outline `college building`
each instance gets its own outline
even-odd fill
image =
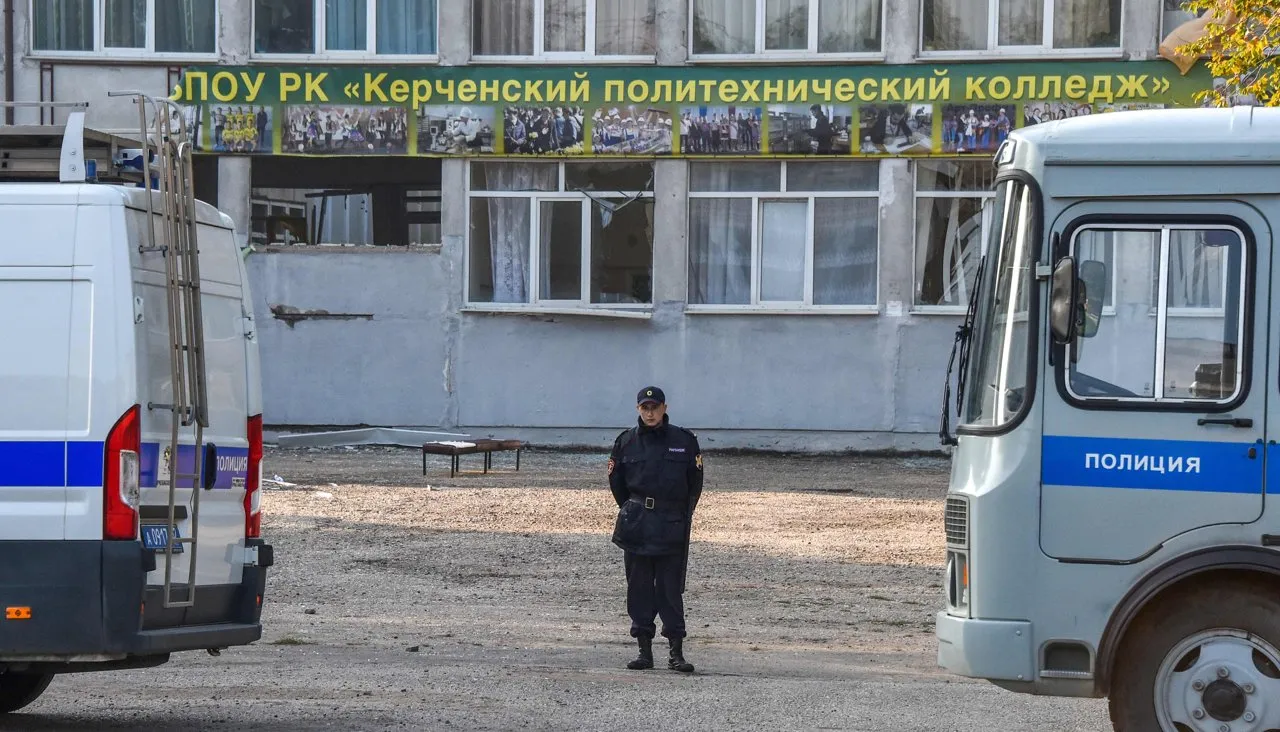
[[[541,444],[606,445],[634,420],[635,391],[652,382],[666,389],[674,422],[697,430],[704,446],[796,450],[937,450],[944,374],[985,244],[993,153],[1011,130],[1056,119],[1150,107],[1190,106],[1213,81],[1200,65],[1187,71],[1158,55],[1161,40],[1190,18],[1170,0],[689,0],[5,0],[6,99],[88,103],[89,128],[137,136],[135,101],[108,91],[138,91],[174,100],[196,139],[195,191],[234,218],[250,274],[262,358],[265,420],[273,431],[389,425],[526,439]],[[9,122],[57,125],[66,108],[18,107]]]

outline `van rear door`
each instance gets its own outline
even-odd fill
[[[159,549],[156,570],[147,578],[152,599],[165,582],[167,562],[171,562],[172,600],[183,601],[188,597],[177,586],[195,580],[195,609],[185,612],[176,608],[168,614],[148,606],[148,624],[152,627],[171,624],[181,617],[183,623],[211,622],[231,612],[244,571],[244,491],[248,469],[247,376],[239,256],[231,230],[202,224],[198,230],[209,425],[202,430],[204,473],[208,478],[195,487],[189,479],[178,479],[175,501],[179,537],[196,537],[195,577],[190,574],[190,544],[177,547],[171,557],[164,553],[170,485],[176,475],[193,473],[196,454],[194,426],[181,428],[178,455],[169,454],[172,414],[165,408],[148,409],[144,412],[141,466],[141,521],[145,546]],[[139,341],[143,395],[154,405],[174,403],[169,355],[171,347],[163,257],[156,253],[143,253],[135,273],[136,289],[142,300],[143,323]],[[147,213],[131,210],[132,229],[143,233]],[[199,491],[197,527],[193,497]]]

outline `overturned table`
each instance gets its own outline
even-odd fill
[[[524,443],[518,440],[478,439],[467,441],[443,441],[423,443],[422,450],[423,475],[427,475],[427,454],[446,455],[451,457],[451,465],[450,478],[454,477],[460,469],[460,457],[464,455],[484,453],[484,473],[488,473],[492,465],[492,452],[516,450],[516,471],[520,470],[520,458]]]

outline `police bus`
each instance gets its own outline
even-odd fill
[[[1108,113],[1042,124],[1014,132],[997,153],[991,236],[976,274],[977,287],[953,354],[956,425],[952,435],[950,373],[941,432],[955,452],[945,509],[946,601],[936,623],[940,665],[958,675],[986,679],[1013,691],[1054,696],[1107,697],[1114,729],[1126,732],[1280,730],[1280,505],[1266,497],[1280,488],[1280,270],[1273,266],[1274,229],[1280,226],[1280,109],[1238,107]]]

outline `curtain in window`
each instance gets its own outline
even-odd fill
[[[967,305],[981,253],[982,220],[981,199],[967,198],[936,198],[920,197],[917,203],[917,303],[924,305],[939,305],[960,306]]]
[[[544,0],[544,26],[543,43],[545,52],[572,52],[581,53],[585,51],[586,19],[586,8],[587,0]]]
[[[255,0],[255,51],[261,53],[315,53],[315,5],[313,0]]]
[[[814,305],[874,305],[877,301],[878,254],[878,199],[872,198],[838,199],[815,199],[813,299]]]
[[[377,0],[377,54],[434,55],[438,50],[437,0]]]
[[[765,37],[765,50],[807,50],[808,46],[809,4],[811,0],[766,0]]]
[[[106,0],[103,13],[104,46],[108,48],[143,49],[146,45],[146,26],[147,0]]]
[[[93,0],[35,0],[33,7],[33,44],[36,50],[69,51],[94,51]]]
[[[876,52],[881,51],[881,0],[819,0],[818,36],[818,53],[843,53]]]
[[[999,24],[998,43],[1002,46],[1030,46],[1043,44],[1043,24],[1044,0],[999,0]]]
[[[367,9],[366,0],[325,0],[325,49],[331,51],[365,51],[367,44]]]
[[[161,0],[155,3],[155,51],[165,53],[214,53],[216,45],[216,3],[206,0]]]
[[[530,301],[529,280],[531,213],[530,198],[492,198],[487,200],[489,219],[489,238],[494,292],[493,303],[524,303]],[[484,171],[488,190],[532,190],[542,179],[536,165],[505,163],[484,163]]]
[[[648,56],[656,54],[656,13],[655,0],[596,0],[596,55],[625,55]]]
[[[924,50],[938,51],[957,50],[985,50],[988,45],[988,31],[989,5],[988,0],[924,0]]]
[[[1223,256],[1228,250],[1224,247],[1206,246],[1205,233],[1201,231],[1178,230],[1170,233],[1168,276],[1168,307],[1223,307]]]
[[[1121,0],[1055,0],[1053,44],[1055,48],[1085,48],[1116,47],[1120,45],[1119,33]]]
[[[756,20],[755,15],[756,5],[755,0],[693,0],[693,54],[749,54],[755,51]]]
[[[475,55],[494,55],[507,56],[532,55],[534,51],[534,0],[474,0],[473,26]]]
[[[690,260],[689,295],[691,304],[749,304],[751,300],[751,283],[752,199],[692,199],[690,203],[690,222],[689,255]]]

